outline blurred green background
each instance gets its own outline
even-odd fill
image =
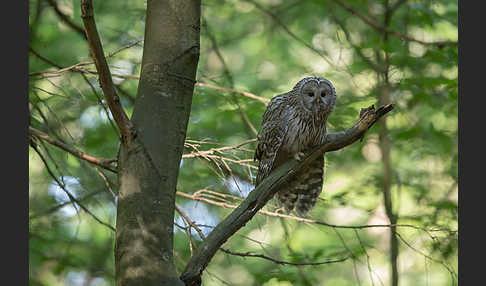
[[[252,189],[257,168],[253,160],[254,142],[232,149],[194,157],[190,153],[235,145],[254,138],[265,109],[265,103],[238,93],[213,87],[243,91],[268,99],[291,89],[298,80],[309,75],[325,77],[334,83],[338,97],[336,109],[329,119],[329,132],[341,131],[355,122],[361,108],[377,103],[384,85],[389,87],[389,100],[396,108],[386,116],[390,154],[391,202],[398,223],[417,227],[397,227],[399,246],[398,265],[399,285],[457,285],[457,148],[458,124],[457,44],[458,30],[457,1],[441,0],[351,0],[300,1],[272,0],[202,0],[200,60],[187,135],[187,143],[179,174],[177,204],[206,234],[232,210],[221,205],[234,205]],[[114,232],[96,219],[115,227],[117,182],[116,174],[81,160],[56,147],[34,137],[29,152],[29,265],[30,285],[114,285]],[[346,229],[259,214],[222,246],[232,252],[261,254],[275,259],[294,263],[327,261],[348,257],[345,261],[314,266],[281,265],[258,257],[242,257],[218,251],[203,275],[203,285],[391,285],[389,228]],[[30,126],[87,154],[108,160],[116,158],[119,142],[112,118],[105,104],[93,64],[83,64],[65,71],[59,69],[90,61],[88,46],[82,34],[79,1],[63,0],[29,0],[29,94]],[[321,198],[309,217],[315,220],[338,225],[389,224],[383,201],[383,159],[377,123],[366,135],[363,140],[339,151],[326,154],[326,177]],[[133,109],[141,65],[146,1],[105,0],[94,2],[95,19],[122,104],[130,116]],[[189,232],[185,220],[176,212],[174,231],[174,257],[179,272],[191,256],[191,241],[196,247],[201,240],[195,231]],[[65,192],[71,193],[91,214],[71,202]],[[271,203],[265,210],[271,213],[275,211]],[[206,198],[206,202],[193,199]]]

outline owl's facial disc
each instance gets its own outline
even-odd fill
[[[335,95],[332,86],[326,81],[315,78],[317,79],[305,83],[301,90],[304,108],[314,113],[321,112],[327,112],[331,111],[334,105],[335,99]]]

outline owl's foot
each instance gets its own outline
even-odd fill
[[[295,160],[300,161],[305,157],[305,153],[303,152],[299,152],[295,154],[294,157]]]

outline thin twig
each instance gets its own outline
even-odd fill
[[[105,185],[115,201],[116,198],[116,195],[112,189],[111,186],[110,182],[106,175],[98,168],[95,165],[94,167],[95,169],[100,176],[101,176],[105,183]]]
[[[39,75],[46,74],[59,74],[68,71],[73,71],[92,74],[97,74],[99,73],[80,69],[80,68],[84,66],[95,64],[95,61],[88,61],[80,62],[70,66],[64,68],[41,56],[30,47],[30,51],[39,58],[49,64],[59,69],[54,71],[50,70],[43,71],[30,73],[29,76]],[[110,58],[123,51],[136,45],[137,45],[143,41],[143,39],[138,40],[124,46],[104,56],[106,59]],[[134,78],[138,79],[140,77],[137,75],[120,75],[112,74],[113,77]]]
[[[46,160],[35,144],[35,143],[31,142],[31,146],[36,152],[39,156],[44,164],[49,174],[52,178],[65,193],[68,197],[73,205],[77,205],[89,215],[99,223],[105,226],[110,229],[110,230],[115,231],[114,227],[106,223],[101,220],[88,209],[66,189],[65,185],[61,182],[59,180],[52,171],[49,166]]]
[[[354,230],[355,236],[356,236],[361,247],[361,248],[365,254],[367,263],[368,270],[370,278],[370,280],[372,284],[372,286],[375,286],[374,281],[372,275],[373,269],[372,271],[370,260],[370,258],[359,235],[357,230],[356,229]]]
[[[440,41],[428,42],[416,39],[412,37],[390,29],[382,26],[374,20],[362,14],[356,9],[345,2],[341,0],[331,0],[333,1],[346,10],[356,16],[376,30],[382,32],[386,32],[394,35],[403,40],[407,41],[414,42],[424,45],[433,45],[439,47],[450,46],[454,46],[458,45],[458,42],[448,41]]]
[[[346,28],[344,24],[335,14],[331,6],[329,10],[332,18],[333,18],[334,22],[338,24],[343,32],[344,32],[346,39],[349,44],[356,52],[358,56],[372,68],[376,71],[381,71],[384,69],[380,66],[362,53],[362,48],[357,45],[353,43],[349,32]]]
[[[223,72],[225,75],[229,83],[231,88],[234,88],[234,82],[232,74],[220,50],[217,42],[215,38],[212,34],[206,20],[202,17],[203,26],[210,41],[212,45],[214,51],[216,55],[221,63],[223,68]],[[249,119],[246,113],[239,103],[238,99],[233,93],[230,94],[232,103],[235,104],[241,116],[243,121],[249,129],[248,131],[252,131],[255,137],[258,133],[256,129]],[[248,134],[248,137],[252,137],[251,134]]]
[[[251,98],[261,102],[266,105],[267,105],[270,100],[270,99],[265,98],[261,97],[249,92],[241,91],[229,88],[220,87],[215,85],[205,83],[201,82],[197,82],[195,85],[200,87],[204,87],[208,88],[225,92],[233,93],[245,96],[249,98]]]
[[[47,63],[49,63],[48,64],[60,69],[62,68],[61,66],[46,58],[42,56],[37,52],[30,46],[29,47],[29,51],[33,54],[38,58]]]
[[[255,257],[265,259],[281,265],[305,266],[316,266],[320,265],[327,264],[342,262],[348,259],[350,257],[348,256],[337,259],[324,261],[320,262],[302,262],[298,263],[279,260],[276,259],[262,254],[257,254],[249,252],[244,253],[232,251],[228,249],[222,248],[220,248],[220,250],[226,253],[233,255],[244,257]]]
[[[440,260],[434,258],[422,252],[414,247],[404,239],[400,233],[396,232],[395,231],[396,236],[407,246],[415,252],[430,260],[440,264],[444,266],[451,275],[453,279],[453,285],[455,281],[455,280],[457,276],[456,272],[453,270],[451,266]]]
[[[202,151],[198,150],[196,145],[185,142],[185,147],[188,147],[193,149],[195,151],[190,153],[181,155],[183,156],[181,157],[185,159],[189,158],[202,157],[208,159],[209,159],[211,155],[215,155],[217,157],[216,153],[223,154],[224,151],[240,150],[249,152],[253,152],[252,151],[248,149],[244,150],[240,147],[257,141],[257,139],[250,139],[238,144],[234,146],[228,146],[217,148],[212,148],[208,150]],[[227,158],[224,158],[231,161],[241,163],[241,162],[254,161],[250,159],[248,160],[235,160]]]
[[[52,207],[44,212],[37,214],[35,214],[29,217],[29,220],[33,220],[43,216],[45,216],[55,212],[63,207],[73,203],[70,201],[62,203],[61,203]],[[102,190],[98,190],[100,191],[94,191],[77,200],[81,202],[85,200],[103,192]]]
[[[411,228],[423,231],[429,234],[430,237],[430,232],[450,232],[455,233],[456,231],[449,230],[445,229],[429,229],[422,227],[414,225],[408,224],[380,224],[358,225],[338,225],[316,220],[312,219],[299,217],[260,209],[258,212],[258,214],[264,215],[272,217],[278,217],[297,221],[309,224],[315,224],[324,226],[328,227],[344,229],[358,229],[377,228],[381,228],[402,227]],[[176,192],[176,195],[189,199],[203,202],[221,207],[230,209],[234,209],[239,207],[225,200],[219,199],[219,201],[208,199],[209,195],[202,195],[204,190],[201,190],[194,193],[195,194],[190,194],[179,191]],[[229,196],[225,194],[221,194],[221,195]]]
[[[359,258],[357,257],[356,256],[352,250],[347,246],[346,242],[342,236],[336,228],[333,228],[334,231],[337,235],[341,241],[345,249],[349,252],[350,256],[352,259],[353,267],[355,276],[358,286],[361,286],[361,282],[358,273],[357,268],[356,261],[360,262]]]
[[[86,39],[86,35],[84,32],[83,28],[69,19],[69,17],[62,12],[58,7],[54,0],[47,0],[47,1],[54,10],[58,17],[70,27],[83,37],[85,39]]]
[[[90,87],[91,90],[98,100],[98,104],[102,107],[105,113],[106,117],[113,129],[117,136],[118,139],[120,135],[118,130],[115,126],[112,119],[111,118],[110,114],[106,105],[103,101],[101,96],[98,93],[93,85],[89,80],[84,73],[81,73],[81,75],[85,81]]]
[[[280,260],[261,254],[256,254],[248,252],[244,253],[237,252],[229,250],[230,249],[220,248],[220,250],[228,254],[244,257],[255,257],[265,259],[281,265],[307,266],[315,266],[320,265],[340,262],[344,261],[350,257],[344,257],[339,259],[331,260],[320,262],[304,262],[300,263],[290,262]],[[199,236],[204,241],[206,238],[199,227],[182,211],[180,207],[176,205],[175,208],[177,212],[181,215],[188,224],[190,228],[194,228],[197,232]],[[188,234],[190,237],[190,230]]]
[[[289,35],[294,39],[312,51],[318,55],[331,65],[331,66],[336,67],[332,60],[330,59],[312,46],[306,42],[294,33],[284,24],[282,22],[277,15],[276,15],[271,11],[260,4],[253,0],[246,0],[246,2],[249,2],[253,4],[256,8],[260,10],[264,13],[266,14],[279,26]]]
[[[117,169],[110,165],[108,161],[97,158],[86,154],[78,150],[73,148],[62,142],[34,128],[29,126],[29,134],[45,141],[53,145],[62,149],[79,158],[88,162],[99,166],[103,168],[112,172],[117,173]]]
[[[188,224],[188,225],[196,230],[202,240],[206,239],[204,235],[198,226],[184,213],[180,207],[176,204],[175,206],[175,210],[181,215]]]

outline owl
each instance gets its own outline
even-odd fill
[[[291,158],[300,160],[305,153],[314,147],[323,143],[327,132],[326,121],[336,105],[336,95],[334,87],[327,79],[316,77],[306,77],[298,82],[291,91],[273,97],[269,103],[263,115],[261,129],[258,134],[258,143],[255,153],[254,160],[260,161],[256,181],[256,186],[275,169]],[[288,184],[283,187],[275,195],[278,206],[282,208],[288,213],[294,210],[298,216],[305,217],[314,206],[322,190],[324,175],[324,154],[303,170],[299,171]]]

